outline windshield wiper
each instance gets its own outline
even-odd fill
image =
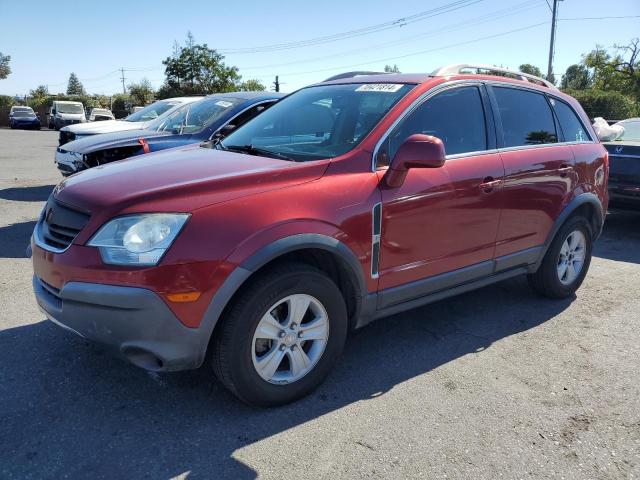
[[[267,157],[280,159],[290,161],[295,161],[294,159],[285,155],[281,153],[258,147],[251,145],[225,145],[221,143],[217,143],[216,147],[219,147],[225,150],[237,152],[247,153],[251,155],[263,156]]]

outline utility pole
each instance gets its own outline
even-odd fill
[[[547,76],[547,80],[552,81],[553,79],[553,60],[555,44],[556,20],[557,12],[558,0],[553,0],[552,16],[551,33],[549,52],[548,67]]]
[[[124,72],[124,68],[122,68],[120,69],[121,73],[121,77],[123,90],[123,94],[126,94],[125,79]]]
[[[279,76],[275,76],[275,83],[274,81],[275,92],[280,92],[280,89]]]

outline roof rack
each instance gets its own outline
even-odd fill
[[[557,88],[554,84],[543,78],[521,72],[487,65],[461,64],[455,64],[442,67],[433,72],[431,76],[444,76],[470,73],[503,76],[520,80],[525,81],[557,90]]]
[[[357,76],[376,75],[382,75],[387,72],[365,71],[354,71],[352,72],[347,72],[340,74],[335,75],[324,80],[323,82],[331,81],[336,80],[357,77]]]

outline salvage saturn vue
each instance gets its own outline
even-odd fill
[[[571,297],[588,273],[593,243],[601,232],[607,205],[608,158],[579,103],[541,78],[489,67],[455,65],[428,74],[399,74],[346,77],[317,84],[292,93],[220,141],[155,153],[94,168],[65,179],[52,193],[33,232],[33,285],[38,303],[50,320],[86,338],[105,345],[134,364],[158,372],[210,366],[219,380],[243,401],[256,405],[278,405],[303,397],[320,384],[337,361],[349,331],[376,319],[519,275],[527,275],[533,288],[546,298]]]

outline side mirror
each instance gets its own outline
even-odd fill
[[[406,177],[408,170],[414,168],[438,168],[443,166],[445,161],[445,150],[443,142],[439,138],[422,134],[414,134],[409,137],[401,144],[394,157],[384,177],[384,181],[388,187],[395,188],[400,187],[403,183]]]
[[[236,125],[232,124],[226,124],[220,129],[216,132],[216,136],[225,137],[231,133],[236,127]]]

